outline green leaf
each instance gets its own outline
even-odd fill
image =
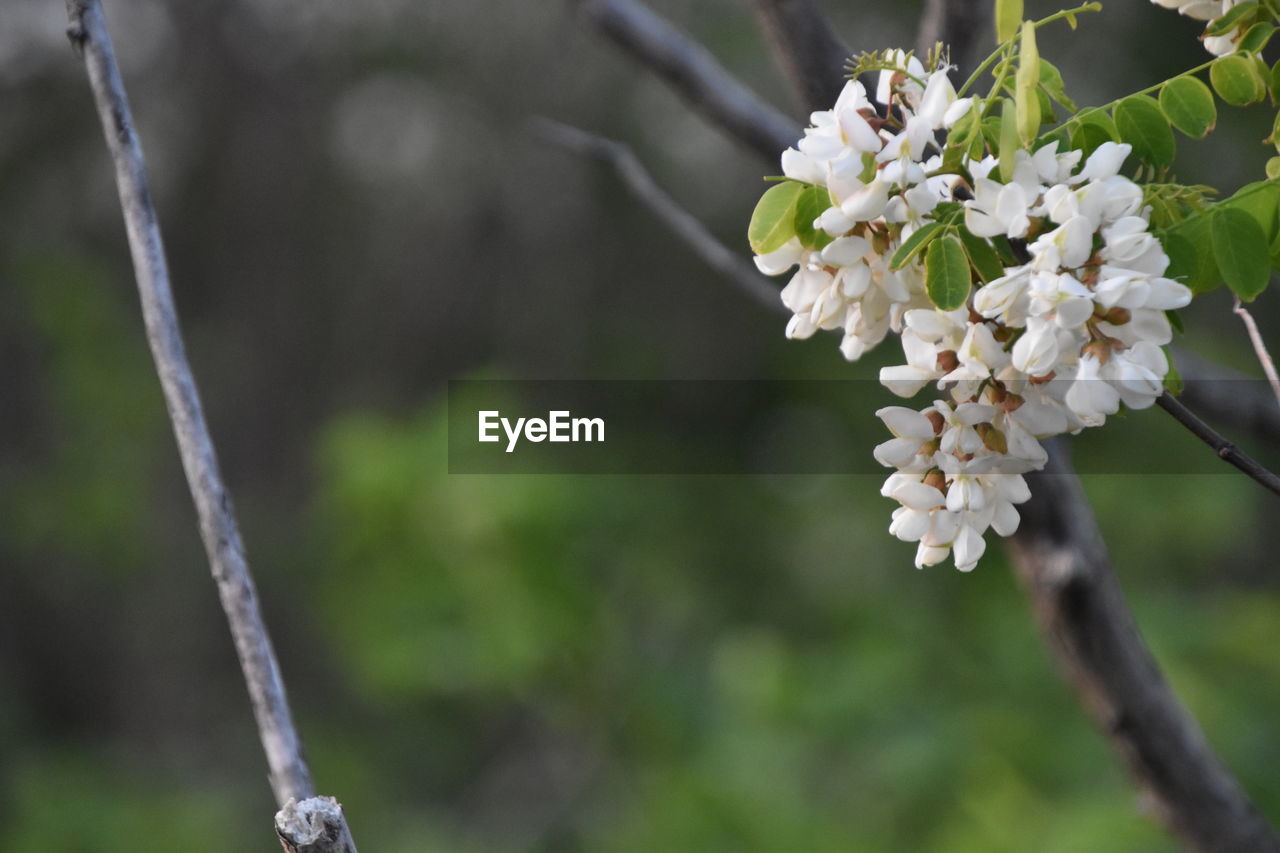
[[[773,186],[763,194],[752,214],[748,230],[748,240],[753,251],[758,254],[767,254],[781,247],[795,235],[795,212],[799,197],[805,190],[805,185],[793,181]]]
[[[999,172],[1003,182],[1008,183],[1012,181],[1016,165],[1016,153],[1019,148],[1019,135],[1016,120],[1016,108],[1014,102],[1006,97],[1002,102],[1002,111],[1000,120],[998,148]]]
[[[1210,228],[1214,251],[1224,282],[1243,301],[1251,301],[1265,289],[1270,275],[1269,243],[1262,228],[1254,217],[1237,207],[1219,205],[1210,216]]]
[[[1247,55],[1233,54],[1214,61],[1210,68],[1210,79],[1214,89],[1223,100],[1232,105],[1241,106],[1261,100],[1265,93],[1265,87],[1256,65]]]
[[[1113,119],[1104,111],[1095,108],[1083,111],[1076,118],[1071,131],[1071,148],[1082,150],[1084,159],[1104,142],[1119,140],[1119,133]]]
[[[1258,181],[1242,187],[1232,196],[1219,203],[1215,208],[1224,208],[1229,207],[1244,211],[1255,220],[1264,233],[1264,238],[1269,244],[1280,232],[1280,184],[1269,181]]]
[[[1267,87],[1272,99],[1273,103],[1280,98],[1280,60],[1278,60],[1274,66],[1272,66],[1267,76]]]
[[[996,38],[997,42],[1003,42],[1013,37],[1018,30],[1023,18],[1023,0],[996,0],[995,9],[995,18]]]
[[[1259,6],[1258,2],[1244,2],[1230,9],[1227,13],[1213,21],[1207,26],[1204,32],[1204,36],[1220,36],[1235,30],[1244,18],[1258,11]]]
[[[811,249],[818,250],[826,246],[834,239],[826,231],[814,227],[813,221],[833,205],[828,188],[814,185],[804,188],[796,200],[794,219],[794,231],[803,245]]]
[[[1054,100],[1072,113],[1076,112],[1077,108],[1073,101],[1067,96],[1063,79],[1059,70],[1052,64],[1041,57],[1040,62],[1039,83],[1042,89]]]
[[[1159,105],[1174,127],[1189,136],[1197,138],[1202,137],[1212,130],[1216,122],[1216,109],[1212,92],[1202,81],[1193,77],[1178,77],[1168,82],[1159,92]]]
[[[1133,146],[1133,154],[1155,167],[1165,167],[1172,163],[1175,152],[1175,142],[1169,122],[1156,101],[1148,96],[1140,95],[1126,98],[1117,104],[1114,111],[1116,125],[1122,139]]]
[[[983,282],[987,283],[1003,276],[1005,272],[1004,267],[994,248],[984,239],[972,234],[966,227],[960,226],[957,233],[970,263]]]
[[[1208,217],[1188,221],[1187,227],[1180,227],[1176,232],[1165,235],[1162,239],[1162,243],[1170,259],[1170,263],[1165,273],[1167,277],[1183,282],[1196,294],[1206,293],[1217,288],[1222,282],[1213,252]]]
[[[1274,35],[1277,29],[1274,25],[1262,22],[1251,25],[1241,39],[1238,46],[1239,50],[1252,53],[1257,53],[1264,49]]]
[[[1037,136],[1042,116],[1039,100],[1037,96],[1039,83],[1040,65],[1035,26],[1031,21],[1025,21],[1022,25],[1019,53],[1019,61],[1015,79],[1015,96],[1018,136],[1024,146],[1029,145]]]
[[[935,238],[939,235],[946,226],[940,222],[931,222],[918,229],[905,241],[898,248],[891,257],[889,266],[890,270],[897,270],[903,267]]]
[[[1280,155],[1269,159],[1265,166],[1265,171],[1269,179],[1275,179],[1280,176]]]
[[[964,305],[968,298],[971,282],[970,272],[963,247],[958,239],[948,235],[932,241],[926,254],[926,289],[935,306],[941,310],[954,310]]]

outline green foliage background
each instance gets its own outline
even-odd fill
[[[562,12],[536,3],[386,3],[351,13],[344,4],[191,3],[107,2],[149,153],[191,348],[319,786],[343,799],[362,850],[1170,851],[1047,657],[1022,596],[995,545],[975,575],[910,569],[912,549],[886,535],[889,508],[874,477],[484,477],[447,474],[443,379],[465,375],[629,378],[872,377],[879,362],[845,366],[832,340],[787,344],[777,322],[714,279],[599,170],[536,144],[521,129],[528,115],[547,113],[629,140],[682,201],[738,246],[762,170]],[[5,132],[0,150],[0,790],[0,851],[272,851],[270,795],[249,709],[201,551],[143,339],[100,138],[55,4],[17,4],[0,71]],[[1085,482],[1144,633],[1178,689],[1263,810],[1279,819],[1280,594],[1271,539],[1278,513],[1259,488],[1232,474],[1089,476]],[[1190,23],[1142,3],[1087,19],[1070,47],[1042,43],[1081,104],[1103,102],[1201,61]],[[788,104],[743,2],[657,2],[776,103]],[[1232,189],[1261,175],[1267,129],[1241,111],[1209,142],[1180,145],[1179,176]],[[1134,453],[1189,459],[1207,451],[1147,411],[1075,444],[1091,471]],[[1255,371],[1221,291],[1188,310],[1188,349]],[[826,3],[856,49],[912,43],[915,8]],[[1266,328],[1280,328],[1270,293],[1254,309]]]

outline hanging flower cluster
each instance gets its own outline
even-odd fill
[[[1109,140],[1085,158],[1080,150],[1059,151],[1058,143],[982,156],[981,101],[958,97],[940,55],[925,63],[898,50],[873,56],[880,73],[873,103],[859,81],[850,79],[832,110],[814,113],[803,139],[781,157],[786,182],[769,191],[758,210],[789,203],[796,210],[796,233],[781,243],[761,237],[756,263],[768,275],[798,267],[780,297],[792,314],[787,336],[805,339],[819,330],[839,331],[843,356],[854,361],[893,331],[900,335],[906,364],[883,368],[879,381],[897,395],[910,398],[931,384],[938,398],[921,411],[896,405],[877,412],[894,437],[874,449],[877,461],[894,470],[881,493],[898,502],[889,531],[903,541],[917,542],[916,566],[934,565],[951,556],[960,571],[972,570],[983,554],[986,529],[1010,536],[1020,523],[1016,506],[1031,496],[1022,474],[1042,468],[1048,458],[1039,440],[1101,424],[1121,407],[1146,408],[1163,392],[1171,327],[1165,312],[1188,304],[1192,291],[1165,275],[1170,260],[1150,228],[1142,188],[1118,173],[1131,146]],[[946,130],[961,148],[938,140]]]

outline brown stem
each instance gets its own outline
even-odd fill
[[[547,140],[574,153],[600,160],[612,168],[634,196],[661,221],[710,268],[738,287],[745,294],[768,308],[787,313],[779,298],[779,290],[750,263],[722,243],[694,216],[687,211],[656,183],[628,146],[546,118],[539,118],[534,121],[533,130]]]
[[[782,152],[801,136],[799,127],[740,83],[698,42],[636,0],[573,0],[580,14],[626,53],[667,82],[689,105],[694,112],[707,118],[776,169]]]
[[[1199,726],[1171,689],[1141,637],[1112,566],[1089,504],[1066,458],[1064,441],[1052,442],[1050,461],[1044,472],[1028,475],[1033,498],[1021,507],[1022,523],[1010,543],[1015,566],[1046,638],[1098,729],[1108,738],[1150,800],[1161,820],[1196,851],[1280,851],[1280,840],[1205,739]]]
[[[100,0],[67,0],[68,36],[84,60],[94,100],[113,164],[148,340],[199,521],[202,539],[244,676],[269,770],[271,786],[278,806],[315,795],[311,775],[304,760],[275,654],[264,622],[229,494],[224,484],[179,325],[158,220],[150,194],[144,160]]]
[[[1280,478],[1238,448],[1229,440],[1214,430],[1194,413],[1166,391],[1156,402],[1163,409],[1215,451],[1218,456],[1275,494],[1280,495]]]
[[[754,0],[758,20],[779,65],[789,80],[801,104],[809,111],[829,109],[836,99],[843,85],[843,70],[850,53],[815,0]]]

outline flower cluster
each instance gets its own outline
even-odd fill
[[[1220,18],[1245,0],[1152,0],[1156,5],[1176,11],[1185,16],[1198,20],[1211,22]],[[1205,49],[1216,56],[1225,56],[1237,50],[1240,41],[1247,29],[1243,24],[1225,33],[1217,35],[1204,35],[1202,39]]]
[[[944,67],[928,75],[919,60],[894,50],[888,56],[902,68],[881,71],[876,98],[886,112],[881,117],[859,81],[848,82],[832,110],[814,112],[804,138],[781,156],[784,175],[793,180],[825,187],[833,204],[812,223],[833,239],[820,250],[808,250],[794,237],[779,249],[756,258],[757,266],[768,275],[779,274],[798,264],[800,268],[782,292],[782,301],[794,315],[787,328],[788,338],[807,338],[818,330],[843,330],[842,353],[852,361],[883,340],[890,329],[898,330],[904,309],[929,305],[919,263],[894,272],[887,264],[897,246],[927,220],[939,203],[949,199],[956,175],[928,176],[942,164],[935,132],[953,125],[972,107],[970,99],[958,99]]]
[[[1191,291],[1163,275],[1170,261],[1149,226],[1141,188],[1118,173],[1130,146],[1104,142],[1081,165],[1081,151],[1059,152],[1056,144],[1016,155],[1004,181],[995,158],[961,159],[959,168],[945,171],[936,135],[974,108],[966,99],[957,99],[943,65],[928,75],[918,62],[897,53],[898,69],[883,70],[876,100],[886,109],[881,119],[856,80],[849,83],[832,111],[815,113],[804,139],[782,157],[786,177],[828,188],[832,204],[812,224],[831,238],[822,249],[805,248],[798,239],[756,260],[771,275],[800,265],[781,297],[793,314],[787,335],[806,338],[818,329],[843,330],[843,354],[853,361],[892,331],[900,333],[906,364],[883,368],[879,381],[900,397],[911,397],[933,383],[940,397],[922,411],[894,405],[876,412],[895,437],[875,448],[875,459],[894,470],[881,492],[899,503],[889,531],[901,540],[918,543],[916,566],[934,565],[952,555],[958,570],[970,571],[982,555],[987,528],[1007,537],[1019,526],[1017,506],[1031,496],[1022,474],[1042,468],[1048,458],[1039,440],[1101,424],[1121,406],[1148,408],[1161,393],[1168,366],[1162,346],[1172,338],[1167,311],[1188,304]],[[890,259],[911,235],[933,222],[935,231],[953,229],[1008,260],[959,309],[942,311],[928,298],[920,254],[893,269]]]

